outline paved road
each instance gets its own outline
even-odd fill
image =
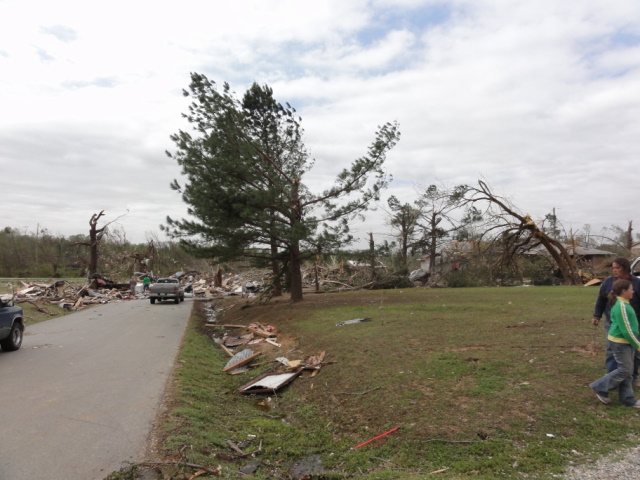
[[[151,305],[145,299],[103,305],[27,327],[22,348],[16,352],[0,352],[0,480],[99,480],[130,462],[142,461],[149,434],[180,344],[192,306],[190,299],[181,304],[165,303]]]

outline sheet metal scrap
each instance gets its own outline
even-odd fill
[[[246,349],[236,354],[228,361],[226,365],[222,370],[224,372],[228,372],[235,369],[245,365],[249,363],[256,357],[261,353],[255,353],[250,349]]]
[[[369,317],[362,317],[364,318],[359,318],[351,320],[339,322],[336,323],[336,326],[341,326],[358,323],[371,321],[372,319]]]
[[[238,389],[239,393],[247,394],[268,392],[272,393],[289,383],[303,372],[301,368],[295,371],[284,373],[266,373],[252,380]]]

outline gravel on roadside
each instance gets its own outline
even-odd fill
[[[584,465],[577,467],[570,467],[565,474],[557,477],[566,480],[611,480],[634,479],[640,479],[640,447],[634,447],[636,448],[626,449],[601,458],[593,464]]]

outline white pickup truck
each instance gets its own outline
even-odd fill
[[[177,304],[182,301],[184,301],[184,290],[177,278],[159,278],[154,284],[150,286],[149,293],[150,303],[153,304],[157,301],[172,300]]]

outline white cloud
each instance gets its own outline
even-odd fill
[[[227,80],[240,93],[254,81],[272,86],[279,101],[292,103],[302,116],[309,147],[318,164],[308,182],[313,189],[325,187],[334,174],[365,151],[378,124],[398,119],[403,134],[400,143],[389,155],[387,168],[395,179],[389,192],[408,200],[415,198],[414,184],[427,185],[439,180],[448,184],[473,183],[482,175],[532,216],[542,217],[556,207],[559,218],[577,229],[590,222],[594,229],[634,219],[636,169],[640,131],[640,93],[637,89],[640,59],[640,13],[634,0],[563,2],[552,1],[460,0],[445,3],[415,0],[339,2],[243,1],[214,5],[190,0],[174,5],[116,0],[96,11],[95,6],[75,1],[0,0],[0,70],[0,103],[4,107],[0,120],[0,187],[8,200],[2,222],[10,226],[46,225],[52,232],[82,233],[92,213],[104,209],[115,216],[129,208],[137,212],[122,219],[130,238],[141,240],[170,214],[179,216],[186,210],[168,184],[180,171],[163,153],[172,146],[168,136],[185,126],[180,115],[188,105],[179,92],[188,85],[190,71],[200,72],[220,83]],[[388,232],[380,210],[360,230]]]

